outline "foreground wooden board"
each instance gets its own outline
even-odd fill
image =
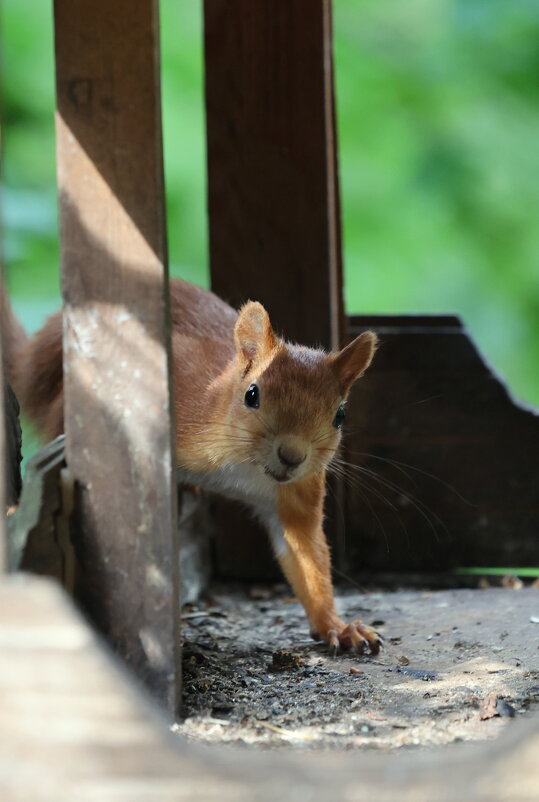
[[[418,752],[403,751],[395,755],[372,755],[363,751],[297,754],[198,747],[172,737],[166,723],[53,583],[19,577],[5,580],[0,584],[0,796],[4,802],[82,800],[145,802],[180,800],[371,800],[408,802],[459,800],[529,802],[539,797],[539,775],[537,768],[539,733],[536,720],[513,726],[506,738],[489,745]]]

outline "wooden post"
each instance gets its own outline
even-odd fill
[[[206,103],[208,148],[208,191],[212,288],[235,306],[251,297],[265,304],[278,331],[304,344],[337,347],[341,342],[343,330],[342,278],[335,137],[330,0],[205,0]]]
[[[5,431],[4,404],[4,387],[2,345],[2,335],[0,326],[0,575],[6,571],[7,555],[6,528],[5,521],[5,502],[6,472]],[[0,271],[0,281],[2,280]]]
[[[205,53],[211,289],[236,307],[249,298],[261,301],[268,310],[275,329],[289,340],[332,348],[341,346],[344,328],[339,202],[332,55],[331,0],[205,0]],[[279,576],[262,538],[252,532],[257,527],[229,505],[219,501],[220,533],[216,538],[217,565],[225,577],[240,579]],[[340,562],[340,546],[343,542],[340,483],[335,483],[329,502],[328,521],[336,562]]]
[[[173,714],[177,709],[179,694],[179,605],[176,492],[173,464],[168,282],[164,215],[157,0],[55,0],[58,165],[64,310],[65,424],[67,463],[81,489],[77,517],[78,549],[83,571],[81,595],[87,610],[117,650]]]

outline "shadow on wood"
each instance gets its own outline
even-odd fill
[[[539,416],[513,401],[502,381],[488,367],[458,317],[359,317],[351,319],[350,336],[372,327],[380,333],[381,345],[371,368],[358,385],[350,404],[345,435],[346,460],[359,466],[346,489],[347,540],[343,563],[351,573],[442,571],[462,566],[536,566],[539,556],[537,533],[539,498],[536,491],[537,457],[539,450]]]
[[[537,718],[512,724],[506,735],[497,741],[418,751],[403,750],[389,755],[369,752],[292,752],[266,753],[243,749],[198,747],[172,736],[164,719],[103,647],[58,589],[48,582],[17,577],[0,583],[0,757],[3,802],[55,802],[104,799],[114,802],[188,802],[192,800],[248,802],[308,799],[314,802],[345,799],[357,802],[433,802],[528,802],[539,797],[539,773],[537,769],[539,731]]]
[[[55,42],[58,109],[57,129],[64,320],[64,368],[66,460],[77,484],[78,499],[74,521],[82,571],[81,594],[85,607],[104,634],[174,716],[180,697],[179,597],[176,496],[173,459],[173,412],[171,400],[170,320],[164,209],[159,80],[159,32],[156,0],[100,2],[57,0],[55,7]]]

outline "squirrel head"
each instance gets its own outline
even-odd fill
[[[291,482],[322,471],[329,465],[339,445],[348,394],[355,381],[361,377],[370,364],[376,347],[377,337],[372,331],[363,333],[340,351],[329,353],[316,349],[286,343],[274,334],[267,312],[259,302],[249,302],[241,308],[234,330],[236,357],[228,375],[229,387],[232,396],[223,435],[229,437],[231,461],[250,463],[280,483]],[[233,434],[230,426],[237,427],[237,432]]]

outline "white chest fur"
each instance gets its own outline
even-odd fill
[[[241,501],[251,506],[276,506],[276,488],[275,481],[261,471],[258,466],[246,464],[224,466],[213,471],[203,472],[194,472],[178,469],[178,478],[182,483],[194,485],[219,494],[229,498]]]
[[[268,531],[276,555],[282,554],[286,547],[283,536],[283,529],[277,511],[277,486],[274,480],[262,472],[258,466],[246,464],[244,465],[228,465],[210,472],[194,472],[178,469],[177,474],[178,481],[182,483],[200,487],[206,490],[243,503],[248,506]]]

